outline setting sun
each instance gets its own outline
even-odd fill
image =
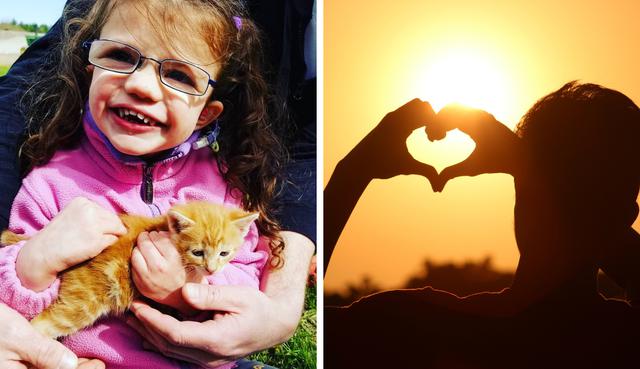
[[[447,104],[456,103],[488,111],[500,119],[508,114],[508,107],[512,105],[510,97],[513,93],[507,79],[505,67],[500,65],[499,60],[495,57],[489,57],[491,51],[462,46],[455,48],[447,48],[436,54],[432,54],[424,57],[425,62],[420,69],[423,73],[416,73],[416,95],[424,100],[429,101],[433,107],[437,111]]]
[[[416,69],[422,72],[415,73],[415,95],[429,102],[436,112],[447,104],[456,103],[488,111],[500,120],[509,121],[509,107],[513,105],[509,98],[513,93],[507,81],[505,68],[499,64],[495,57],[490,58],[490,51],[461,46],[444,48],[438,53],[424,57],[425,63]],[[426,135],[422,130],[417,130],[406,140],[410,152],[417,160],[430,163],[439,171],[450,165],[461,161],[469,155],[475,146],[473,142],[468,136],[457,130],[450,132],[442,142],[428,143]]]

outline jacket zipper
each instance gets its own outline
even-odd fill
[[[153,165],[145,165],[143,169],[143,176],[142,181],[141,196],[144,202],[149,205],[153,204]]]

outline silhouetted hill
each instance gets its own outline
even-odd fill
[[[483,291],[498,291],[510,286],[513,276],[512,272],[499,271],[494,268],[491,257],[487,256],[482,261],[467,261],[461,264],[449,263],[434,263],[427,259],[423,262],[423,270],[409,277],[405,283],[397,288],[418,288],[428,286],[454,293],[459,296],[464,296]],[[382,290],[382,288],[374,283],[370,276],[364,276],[358,285],[348,285],[345,291],[325,291],[324,304],[330,306],[344,306],[362,297]],[[621,288],[601,272],[598,279],[600,292],[607,297],[623,298],[624,294]]]

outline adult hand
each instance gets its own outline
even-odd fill
[[[415,160],[408,151],[406,144],[407,138],[414,130],[427,124],[435,118],[435,114],[429,103],[418,99],[414,99],[392,112],[388,113],[376,127],[364,138],[358,144],[343,160],[343,163],[349,163],[350,171],[366,173],[369,178],[387,179],[402,174],[406,175],[413,174],[422,175],[432,183],[437,178],[437,172],[432,166]]]
[[[55,280],[57,273],[65,270],[97,255],[105,248],[116,241],[119,236],[125,234],[127,230],[118,216],[112,212],[85,198],[78,197],[73,200],[48,224],[28,241],[18,255],[16,266],[18,276],[24,285],[29,288],[37,291],[45,289]]]
[[[127,322],[142,335],[147,342],[163,355],[205,366],[215,367],[235,360],[253,352],[268,348],[289,338],[295,327],[281,327],[287,324],[280,319],[278,302],[258,290],[249,287],[221,286],[187,283],[183,289],[183,296],[195,309],[220,311],[210,320],[203,322],[179,321],[169,315],[164,314],[142,302],[135,301],[131,308],[138,320],[132,318]],[[278,332],[288,332],[284,336]]]
[[[26,319],[15,311],[4,305],[0,304],[0,349],[0,367],[4,369],[25,369],[29,368],[46,369],[104,369],[104,364],[97,360],[77,359],[75,355],[60,343],[54,340],[45,337],[33,329]]]
[[[449,180],[461,176],[473,176],[485,173],[506,173],[515,174],[522,166],[522,147],[520,139],[507,127],[498,121],[490,114],[481,110],[468,108],[457,105],[448,105],[439,111],[435,119],[429,122],[425,130],[430,141],[443,139],[448,131],[457,128],[471,137],[476,142],[476,147],[467,159],[459,163],[446,168],[440,173],[434,186],[434,191],[441,191]]]
[[[131,259],[132,271],[132,278],[136,286],[142,295],[164,305],[170,306],[179,310],[184,314],[193,313],[182,297],[181,289],[188,279],[179,253],[171,241],[169,232],[143,232],[138,236],[137,247],[133,250]],[[203,276],[191,275],[192,282],[200,282]]]

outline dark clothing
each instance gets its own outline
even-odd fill
[[[325,307],[325,366],[332,369],[360,367],[364,359],[374,362],[376,367],[439,368],[527,369],[552,368],[619,368],[636,367],[636,343],[640,337],[639,317],[625,304],[606,300],[593,305],[568,302],[563,306],[538,304],[520,312],[502,315],[482,313],[470,306],[473,298],[461,299],[452,294],[427,287],[422,289],[387,291],[364,298],[348,307]],[[485,294],[486,311],[491,311],[490,304],[501,305],[502,294]]]
[[[283,209],[279,215],[279,221],[284,229],[301,233],[316,244],[316,180],[317,176],[316,163],[316,79],[307,81],[303,90],[303,98],[293,102],[299,107],[295,110],[299,113],[298,122],[302,124],[297,127],[296,137],[289,149],[291,160],[287,163],[285,173],[285,181],[281,195],[277,201]]]
[[[315,221],[316,207],[316,160],[297,160],[288,164],[286,172],[287,176],[287,182],[278,200],[283,209],[282,213],[279,216],[279,220],[284,230],[290,230],[304,235],[315,243],[316,239],[316,225]]]
[[[285,102],[291,119],[285,127],[281,127],[281,133],[290,155],[290,160],[286,167],[282,193],[279,201],[282,207],[278,219],[284,229],[301,233],[316,243],[316,117],[316,78],[304,79],[307,72],[305,60],[305,30],[312,17],[314,1],[306,0],[276,0],[272,1],[248,1],[247,5],[253,19],[266,35],[266,51],[269,68],[268,78],[275,89],[277,97]]]

